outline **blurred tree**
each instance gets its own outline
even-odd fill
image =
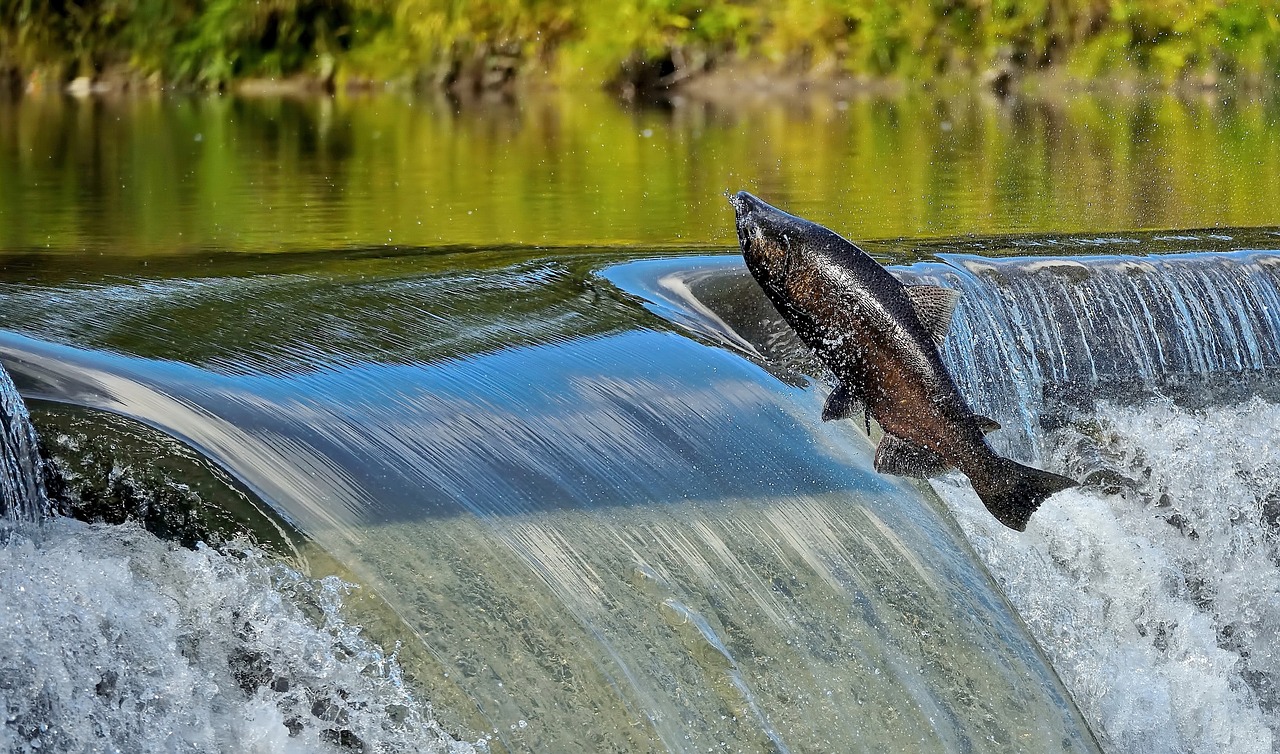
[[[330,82],[341,70],[366,77],[420,79],[459,90],[506,86],[519,77],[612,84],[626,90],[668,86],[718,65],[747,62],[778,72],[911,77],[982,74],[994,68],[1021,71],[1061,65],[1083,77],[1138,74],[1167,80],[1270,79],[1280,72],[1280,0],[712,0],[619,0],[606,4],[589,0],[0,0],[0,73],[27,75],[42,70],[57,78],[99,74],[113,66],[174,81],[219,87],[236,78],[308,75]]]

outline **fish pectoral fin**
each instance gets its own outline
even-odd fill
[[[989,434],[1002,428],[1001,424],[993,419],[982,415],[974,415],[978,428],[985,434]]]
[[[843,383],[839,383],[828,397],[824,405],[821,418],[824,422],[829,421],[855,417],[863,407],[862,402],[856,392]]]
[[[945,341],[957,303],[961,295],[961,291],[932,285],[909,285],[904,287],[921,323],[932,336],[939,346]]]
[[[917,478],[927,478],[941,475],[950,469],[950,465],[935,451],[887,433],[881,440],[876,450],[874,461],[874,468],[878,473]]]

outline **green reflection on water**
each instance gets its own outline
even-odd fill
[[[689,102],[667,110],[630,110],[601,95],[559,92],[513,102],[458,106],[446,100],[414,100],[393,96],[327,99],[139,98],[116,100],[29,99],[0,106],[0,250],[102,251],[111,255],[397,246],[732,246],[731,215],[722,192],[744,188],[858,238],[1280,224],[1280,102],[1273,100],[1081,95],[1008,104],[977,96],[758,100],[727,109]]]

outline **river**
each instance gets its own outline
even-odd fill
[[[1280,724],[1276,627],[1280,625],[1276,371],[1280,365],[1280,152],[1274,99],[1075,95],[1007,102],[969,95],[780,99],[634,110],[593,94],[556,93],[480,104],[405,97],[41,99],[0,105],[0,355],[43,442],[85,508],[110,523],[53,519],[6,523],[0,551],[0,699],[10,712],[0,740],[10,750],[749,751],[1274,751]],[[873,441],[856,423],[819,420],[830,380],[769,308],[736,255],[726,191],[745,189],[860,241],[906,281],[939,283],[965,292],[943,355],[968,401],[1004,425],[991,439],[1003,451],[1086,483],[1047,502],[1023,535],[994,524],[961,476],[919,483],[873,473]],[[26,427],[22,404],[0,383],[7,427]]]

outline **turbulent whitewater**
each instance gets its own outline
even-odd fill
[[[1263,752],[1276,751],[1280,724],[1280,408],[1273,402],[1280,365],[1280,257],[1266,251],[1232,253],[995,260],[957,254],[936,265],[916,265],[905,274],[942,281],[964,290],[967,302],[944,354],[974,402],[1013,426],[1003,441],[1083,480],[1088,489],[1064,492],[1045,506],[1026,537],[1010,537],[988,521],[963,485],[936,483],[972,542],[1051,657],[1107,747],[1114,751]]]
[[[1046,504],[1024,537],[1010,536],[991,521],[972,492],[954,480],[935,483],[969,538],[1042,645],[1109,750],[1117,752],[1274,752],[1280,727],[1280,650],[1280,406],[1255,398],[1236,404],[1192,411],[1163,398],[1132,405],[1099,404],[1089,424],[1051,433],[1044,439],[1057,463],[1107,472],[1092,489],[1067,491]]]
[[[310,579],[243,543],[222,550],[177,548],[132,525],[106,526],[61,519],[10,531],[0,546],[0,671],[1,751],[30,753],[54,751],[287,752],[367,751],[460,754],[475,750],[442,733],[425,704],[407,688],[394,654],[387,654],[344,619],[341,607],[352,586],[334,578]]]

